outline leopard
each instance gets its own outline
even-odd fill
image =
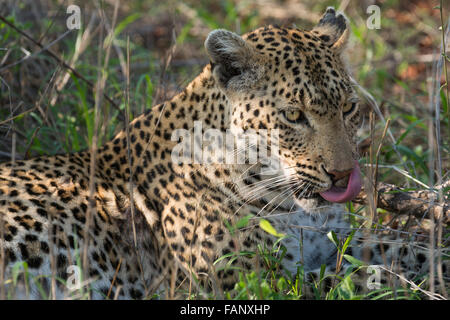
[[[346,53],[350,29],[348,20],[343,13],[329,7],[314,28],[308,31],[293,27],[266,26],[243,35],[222,29],[212,30],[205,40],[205,49],[210,61],[196,78],[182,91],[169,100],[154,106],[133,120],[111,140],[99,148],[73,153],[44,156],[0,164],[0,269],[3,289],[21,299],[42,299],[47,291],[56,299],[88,297],[92,299],[108,299],[187,298],[194,292],[201,297],[210,294],[219,298],[224,291],[232,291],[242,271],[268,270],[267,260],[258,253],[261,248],[282,248],[273,254],[276,259],[282,253],[281,268],[286,274],[295,275],[302,268],[313,287],[325,265],[328,274],[337,274],[352,264],[345,262],[339,267],[339,247],[328,238],[354,236],[347,253],[357,260],[369,256],[368,264],[390,266],[395,259],[403,270],[402,274],[417,273],[430,264],[426,249],[389,238],[367,245],[362,230],[357,237],[353,232],[346,204],[360,192],[362,182],[357,144],[357,133],[361,120],[358,94],[353,82]],[[17,265],[26,266],[27,273],[33,280],[22,286],[10,280],[17,276]],[[364,278],[364,272],[354,272],[352,276]]]

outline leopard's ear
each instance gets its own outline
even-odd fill
[[[221,87],[227,90],[244,90],[253,86],[262,76],[264,72],[264,64],[262,60],[262,56],[240,36],[232,32],[222,29],[218,29],[211,32],[208,36],[205,42],[205,47],[211,61],[212,74]]]
[[[313,28],[312,32],[316,35],[327,45],[336,51],[341,52],[345,47],[347,43],[349,35],[349,24],[347,19],[343,13],[337,11],[332,7],[328,7],[324,14],[319,21],[316,27]]]

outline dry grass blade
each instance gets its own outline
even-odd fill
[[[134,175],[131,158],[132,158],[131,146],[130,127],[130,91],[130,46],[129,37],[127,37],[126,60],[125,64],[121,63],[122,68],[122,72],[124,73],[126,81],[125,94],[125,118],[124,123],[126,135],[127,147],[127,157],[130,175],[129,178],[129,184],[130,204],[131,222],[133,237],[133,241],[135,254],[138,259],[138,266],[142,277],[143,275],[143,265],[141,260],[139,252],[140,248],[138,246],[137,241],[137,237],[135,219],[135,214],[134,189]],[[117,46],[115,50],[119,53],[119,57],[122,55],[120,50]],[[148,288],[145,290],[148,291]]]
[[[89,236],[90,224],[96,207],[95,192],[95,180],[96,162],[99,121],[99,112],[107,77],[107,72],[105,71],[109,63],[110,51],[113,37],[110,37],[106,47],[105,57],[102,65],[103,49],[103,28],[101,28],[101,35],[99,39],[98,54],[98,70],[96,91],[94,111],[94,132],[92,137],[90,157],[89,182],[89,200],[84,231],[84,243],[82,263],[83,263],[83,271],[87,273],[88,267],[88,260]],[[116,22],[118,9],[119,1],[116,1],[114,9],[113,24],[113,31]],[[99,15],[102,20],[104,19],[104,12],[99,6]]]
[[[116,281],[117,276],[121,266],[122,262],[122,258],[120,258],[119,262],[114,274],[113,279],[110,286],[107,294],[106,299],[109,299],[111,293],[113,288]],[[117,292],[116,293],[117,295]]]
[[[50,294],[51,294],[50,298],[54,300],[56,299],[56,274],[57,274],[55,258],[55,249],[54,242],[55,238],[53,234],[52,234],[54,226],[53,227],[52,217],[53,216],[49,215],[49,224],[48,231],[49,247],[50,257],[51,279],[51,283]]]
[[[137,240],[135,222],[135,214],[134,193],[133,195],[134,187],[134,183],[133,179],[134,173],[132,168],[131,153],[131,145],[129,117],[130,113],[130,72],[130,56],[129,37],[127,37],[127,60],[125,72],[126,77],[125,102],[125,122],[127,145],[127,152],[128,164],[130,172],[129,183],[130,202],[131,216],[132,226],[134,245],[137,249]]]
[[[372,201],[368,202],[370,203],[371,217],[370,226],[372,225],[372,221],[376,218],[377,213],[376,211],[378,207],[378,176],[379,160],[382,146],[387,132],[389,128],[390,120],[389,118],[385,124],[385,125],[381,139],[379,143],[377,151],[375,156],[375,160],[373,158],[373,147],[371,143],[370,150],[370,162],[371,160],[370,169],[371,175],[369,181],[371,183],[371,187]],[[375,132],[374,123],[374,118],[373,113],[370,114],[371,134],[371,141],[374,142],[374,130]],[[375,168],[374,167],[373,161],[375,161]]]
[[[77,41],[76,47],[73,55],[69,64],[70,68],[74,68],[76,63],[83,52],[88,48],[91,41],[96,32],[92,30],[97,16],[93,13],[88,24],[81,37],[80,36],[80,41]],[[57,85],[56,86],[56,93],[58,93],[65,87],[70,78],[70,69],[67,69],[65,73],[59,75],[56,81]],[[58,98],[58,94],[56,94],[51,97],[50,101],[50,105],[53,106],[56,104]]]
[[[175,30],[176,29],[172,28],[172,42],[170,47],[166,53],[164,57],[163,63],[158,86],[154,101],[156,105],[157,104],[166,100],[167,98],[166,94],[165,77],[167,70],[171,63],[174,53],[175,55],[176,47],[176,37]]]
[[[444,34],[444,30],[443,5],[443,0],[440,0],[440,11],[441,29],[442,27],[441,33],[442,37],[441,48],[441,54],[440,61],[444,60],[443,61],[443,66],[445,78],[446,96],[447,103],[449,103],[450,101],[449,97],[450,85],[448,77],[447,65],[448,59],[446,51],[447,46],[447,42],[446,39],[448,36],[450,28],[450,17],[447,21],[447,28]],[[450,109],[448,106],[447,111],[447,118],[450,119]],[[450,137],[450,122],[448,122],[448,134]]]
[[[442,33],[442,40],[440,50],[440,55],[433,66],[433,76],[429,102],[429,110],[430,116],[428,138],[430,152],[428,162],[430,173],[429,185],[431,189],[434,184],[434,175],[436,175],[438,185],[443,185],[442,158],[442,142],[440,122],[441,104],[441,99],[440,95],[441,89],[440,83],[443,70],[445,73],[445,80],[447,104],[449,101],[448,76],[447,72],[446,39],[450,32],[450,17],[447,22],[447,27],[445,30],[443,17],[442,13],[443,9],[443,4],[441,0],[440,5],[440,13]],[[436,214],[430,212],[431,227],[430,248],[436,248],[436,252],[430,252],[430,291],[434,294],[434,279],[435,275],[434,262],[434,255],[437,254],[437,262],[436,269],[440,287],[440,291],[447,297],[443,276],[441,250],[442,234],[442,224],[444,216],[442,209],[444,202],[443,187],[438,190],[438,201],[441,206],[437,209]],[[437,234],[435,237],[435,225],[437,221]]]

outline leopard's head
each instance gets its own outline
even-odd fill
[[[215,81],[227,98],[231,106],[230,126],[232,130],[256,131],[277,129],[279,136],[279,159],[282,173],[288,181],[293,181],[307,190],[308,194],[320,194],[329,201],[338,202],[348,201],[359,192],[361,185],[357,156],[356,133],[360,119],[357,95],[354,90],[344,57],[349,33],[348,23],[345,16],[330,7],[311,31],[304,31],[292,28],[267,27],[258,29],[243,36],[224,30],[216,30],[210,33],[204,45],[210,57],[212,73]]]

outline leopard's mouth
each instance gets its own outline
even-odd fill
[[[344,179],[340,179],[339,184],[334,184],[327,190],[319,193],[321,197],[328,201],[333,202],[342,203],[350,201],[358,195],[361,190],[362,186],[361,172],[357,161],[355,161],[355,166],[349,176],[346,183]]]
[[[333,185],[337,187],[345,189],[345,187],[346,189],[349,183],[349,179],[350,177],[349,175],[345,177],[336,181]]]

